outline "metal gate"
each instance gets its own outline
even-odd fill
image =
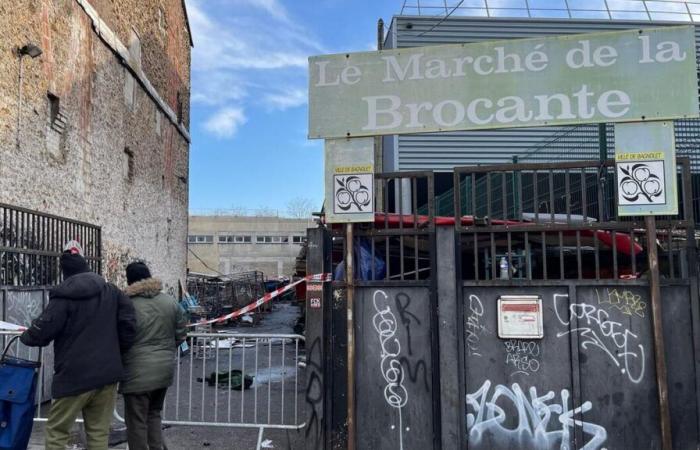
[[[678,175],[681,214],[676,217],[661,217],[656,221],[662,297],[663,335],[655,335],[652,325],[645,224],[641,218],[618,218],[615,206],[616,191],[613,161],[551,164],[524,164],[458,168],[454,174],[454,217],[434,217],[431,175],[427,172],[378,175],[383,201],[374,223],[355,232],[354,257],[367,263],[356,268],[353,307],[355,369],[347,373],[346,286],[340,280],[307,295],[307,339],[309,346],[307,448],[345,448],[348,412],[356,422],[356,448],[454,449],[547,448],[661,448],[659,389],[666,385],[674,448],[696,448],[699,441],[698,332],[699,320],[696,252],[689,161],[679,158]],[[498,299],[506,295],[530,295],[542,301],[543,339],[499,339],[497,327]],[[309,271],[336,271],[346,246],[341,234],[321,228],[309,234]],[[664,341],[668,379],[664,384],[656,372],[654,342]],[[353,379],[354,407],[346,407],[348,376]]]
[[[696,251],[689,160],[679,162],[680,216],[657,219],[659,262],[662,279],[662,336],[655,336],[652,325],[645,222],[639,218],[618,217],[614,200],[617,196],[613,161],[464,168],[455,170],[455,207],[462,217],[457,223],[462,289],[465,418],[469,448],[560,448],[661,448],[659,392],[667,388],[674,448],[696,448],[698,441],[697,333],[698,319]],[[544,338],[537,340],[500,340],[492,325],[497,323],[497,299],[507,294],[539,296],[543,304]],[[655,369],[654,340],[664,340],[668,381]]]

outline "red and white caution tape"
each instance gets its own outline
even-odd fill
[[[0,321],[0,330],[3,331],[22,331],[26,330],[26,328],[15,324],[3,321]]]
[[[309,275],[274,291],[266,293],[265,295],[256,301],[238,310],[220,317],[189,324],[187,325],[191,327],[211,324],[214,323],[220,323],[225,321],[245,314],[258,308],[273,299],[290,290],[301,283],[310,281],[315,282],[328,282],[332,281],[332,274],[326,273],[328,274],[321,274]]]

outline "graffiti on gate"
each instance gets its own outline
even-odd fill
[[[529,341],[510,339],[504,342],[504,346],[506,351],[506,357],[505,362],[506,366],[513,366],[516,370],[510,376],[521,373],[525,375],[529,375],[539,371],[540,367],[540,363],[539,358],[541,351],[539,343],[535,341]]]
[[[488,331],[485,326],[485,322],[483,317],[484,313],[484,307],[478,296],[474,295],[469,295],[469,301],[466,325],[466,336],[467,350],[469,355],[478,357],[482,356],[479,350],[479,343],[482,335]]]
[[[632,316],[633,314],[642,318],[645,317],[645,312],[648,304],[641,299],[641,295],[635,294],[627,290],[618,290],[617,288],[609,289],[605,288],[601,293],[598,289],[595,290],[599,306],[600,305],[608,304],[622,312],[624,314]]]
[[[491,389],[492,383],[487,379],[476,392],[466,395],[467,415],[467,430],[469,442],[478,445],[488,435],[493,443],[508,447],[568,450],[574,428],[580,426],[584,434],[584,443],[583,450],[601,449],[607,438],[607,430],[599,425],[581,420],[581,415],[591,410],[593,406],[590,401],[584,402],[581,406],[571,409],[570,392],[566,389],[561,389],[560,398],[556,399],[555,392],[551,391],[542,396],[538,395],[536,386],[529,387],[529,398],[517,382],[510,387],[500,384]]]
[[[640,383],[644,376],[645,368],[645,349],[639,342],[639,337],[628,329],[622,323],[611,320],[608,312],[591,304],[584,303],[574,303],[568,304],[568,294],[554,294],[553,303],[555,314],[560,324],[569,328],[556,334],[558,338],[571,333],[579,333],[581,348],[586,350],[590,347],[596,347],[605,353],[620,370],[622,374],[626,375],[632,383]],[[576,328],[571,328],[572,320],[577,322]]]
[[[404,385],[404,369],[401,362],[401,342],[396,336],[398,324],[389,302],[389,297],[384,291],[376,290],[373,296],[373,305],[375,312],[372,321],[374,329],[378,334],[381,348],[380,359],[380,370],[385,382],[384,393],[384,399],[389,406],[397,411],[398,417],[399,449],[403,449],[403,437],[404,431],[410,431],[409,427],[403,428],[402,410],[408,401],[408,392]],[[393,424],[392,429],[397,428]]]
[[[310,414],[307,423],[305,435],[307,442],[311,442],[308,438],[312,435],[314,449],[321,447],[322,430],[321,429],[321,419],[320,415],[322,406],[323,396],[323,382],[319,374],[322,373],[322,368],[320,363],[322,359],[321,339],[318,336],[313,342],[308,350],[307,365],[310,369],[307,384],[305,396],[305,401],[309,408]]]

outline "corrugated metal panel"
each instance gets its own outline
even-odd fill
[[[546,127],[407,135],[398,136],[397,149],[385,147],[385,152],[396,152],[391,158],[384,158],[390,164],[384,170],[425,170],[448,171],[457,166],[511,162],[514,155],[522,162],[540,162],[570,159],[575,160],[597,158],[599,153],[597,125]],[[459,17],[451,17],[440,23],[441,18],[413,16],[396,16],[392,22],[386,42],[385,48],[401,48],[432,45],[547,36],[627,29],[679,25],[678,23],[654,22],[553,19],[514,19]],[[680,140],[679,153],[700,152],[700,121],[685,120],[677,124],[677,135]],[[700,49],[700,29],[696,26],[696,41]]]

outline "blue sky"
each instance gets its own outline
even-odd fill
[[[192,57],[192,87],[190,169],[190,210],[227,208],[270,209],[284,213],[288,202],[295,198],[309,198],[318,211],[323,200],[323,141],[307,141],[307,57],[316,54],[374,49],[377,19],[381,17],[388,23],[392,15],[400,11],[401,0],[186,0],[194,42]]]

